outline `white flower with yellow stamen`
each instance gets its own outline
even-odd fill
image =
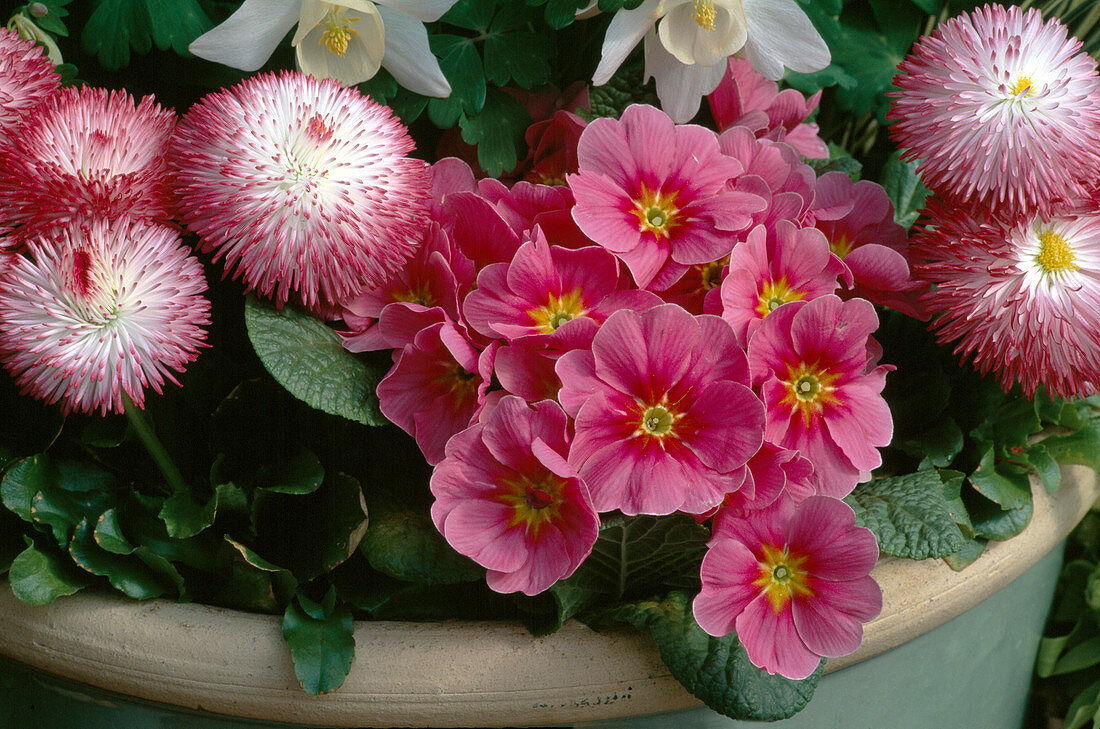
[[[758,72],[773,80],[779,79],[787,68],[801,72],[817,71],[829,64],[829,49],[795,0],[646,0],[636,9],[618,11],[608,27],[599,64],[593,78],[594,85],[606,84],[632,50],[645,38],[646,78],[654,77],[663,110],[678,123],[689,121],[697,111],[702,97],[715,89],[725,74],[727,57],[735,54],[747,58]]]
[[[189,49],[195,56],[247,71],[255,71],[262,66],[289,31],[297,24],[293,41],[299,65],[304,72],[319,78],[333,78],[347,85],[354,85],[371,79],[383,66],[405,89],[428,96],[447,97],[451,90],[430,48],[424,23],[438,20],[458,0],[273,0],[247,0],[224,22],[191,43]]]

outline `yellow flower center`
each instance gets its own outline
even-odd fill
[[[643,186],[640,197],[634,201],[634,213],[638,219],[640,230],[644,232],[649,231],[659,238],[667,238],[672,230],[679,225],[680,210],[675,204],[676,193],[664,194],[659,191],[650,191]]]
[[[692,19],[704,30],[711,31],[715,29],[717,15],[713,0],[695,0],[692,16]]]
[[[781,401],[801,413],[807,427],[823,410],[826,405],[838,403],[834,383],[838,375],[820,368],[815,364],[808,364],[803,362],[794,367],[789,367],[788,376],[785,382],[788,392]]]
[[[701,288],[704,291],[708,291],[719,285],[722,281],[722,275],[723,269],[729,264],[729,257],[726,256],[719,260],[697,266],[700,272]]]
[[[422,306],[429,307],[435,306],[437,302],[429,286],[426,282],[421,281],[407,289],[395,292],[391,295],[394,301],[418,304]]]
[[[1037,261],[1045,273],[1057,273],[1077,271],[1079,269],[1074,252],[1069,242],[1062,236],[1055,233],[1050,229],[1039,234],[1040,248]]]
[[[1027,96],[1031,96],[1034,92],[1033,83],[1031,77],[1024,75],[1017,77],[1010,88],[1010,93],[1017,97],[1022,95]]]
[[[547,303],[543,305],[527,311],[532,321],[540,332],[547,334],[552,333],[564,323],[577,317],[583,315],[587,312],[580,290],[574,290],[559,297],[549,293]]]
[[[830,247],[833,253],[843,260],[851,251],[853,247],[852,242],[847,239],[847,237],[842,234],[835,240],[830,242]]]
[[[663,437],[671,432],[676,417],[667,409],[660,405],[655,405],[646,409],[642,415],[641,424],[641,430],[645,433],[659,437]]]
[[[525,525],[526,530],[536,537],[543,525],[554,521],[560,517],[561,493],[565,482],[551,474],[546,474],[541,479],[533,480],[521,477],[517,480],[503,482],[497,495],[497,499],[513,509],[511,521],[511,526]]]
[[[807,558],[790,555],[785,547],[781,549],[765,545],[763,549],[764,555],[759,564],[759,576],[751,583],[763,592],[775,612],[781,612],[788,604],[793,597],[811,597],[814,593],[810,583],[810,574],[803,568]]]
[[[319,45],[325,46],[334,54],[342,56],[347,52],[351,38],[360,34],[349,24],[360,19],[358,17],[346,18],[344,8],[332,8],[327,14],[322,22],[327,26],[319,41]]]
[[[763,318],[783,304],[803,299],[806,294],[796,289],[790,288],[784,276],[774,281],[765,281],[758,294],[758,304],[755,310]]]

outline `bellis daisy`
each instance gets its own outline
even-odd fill
[[[34,42],[20,37],[12,31],[0,27],[0,143],[10,137],[12,132],[28,118],[30,111],[59,89],[60,78],[50,60]]]
[[[1100,389],[1100,216],[1094,214],[1057,216],[1048,221],[1037,217],[1011,225],[987,216],[979,218],[934,207],[934,226],[917,238],[915,249],[923,263],[915,267],[915,275],[934,285],[934,290],[923,297],[923,302],[932,315],[940,342],[957,341],[956,352],[972,357],[975,368],[984,373],[994,371],[1006,391],[1018,382],[1029,396],[1042,383],[1051,393],[1066,398],[1091,395]]]
[[[123,412],[127,399],[141,408],[147,387],[160,394],[165,380],[176,382],[173,374],[195,359],[206,337],[203,327],[209,323],[209,304],[202,294],[207,289],[200,262],[183,246],[175,230],[150,223],[126,219],[108,223],[102,220],[81,221],[28,240],[28,256],[11,256],[11,263],[0,274],[0,357],[23,391],[52,404],[59,401],[66,412]]]
[[[384,107],[332,80],[320,80],[298,73],[258,75],[236,86],[206,96],[186,114],[171,145],[170,159],[184,223],[203,239],[202,245],[251,287],[281,303],[296,293],[305,305],[336,304],[367,286],[379,285],[404,264],[421,241],[428,211],[429,173],[425,163],[406,157],[414,145],[404,126]]]
[[[892,137],[906,150],[905,158],[922,160],[920,170],[926,183],[941,194],[957,200],[979,199],[990,205],[1025,214],[1035,205],[1046,211],[1052,201],[1081,193],[1082,181],[1095,179],[1100,171],[1100,154],[1095,143],[1100,133],[1100,84],[1094,60],[1081,51],[1081,41],[1067,37],[1067,30],[1056,18],[1044,22],[1038,10],[988,5],[940,24],[932,35],[922,40],[899,66],[894,105],[888,117],[898,121],[890,127]]]
[[[175,113],[158,105],[151,96],[137,102],[125,92],[86,87],[62,89],[40,108],[19,134],[19,139],[0,146],[0,219],[16,224],[25,223],[47,225],[81,216],[118,217],[122,215],[160,220],[169,217],[173,207],[166,179],[165,154],[176,120]]]

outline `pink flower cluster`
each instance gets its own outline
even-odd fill
[[[956,352],[971,358],[979,372],[994,372],[1006,392],[1018,384],[1029,397],[1041,386],[1060,397],[1088,396],[1100,391],[1100,225],[1100,199],[1096,181],[1100,172],[1100,80],[1095,62],[1056,18],[1044,21],[1038,10],[988,5],[939,24],[933,34],[918,42],[896,76],[891,133],[909,159],[920,160],[919,171],[938,199],[928,206],[924,228],[914,239],[915,276],[931,285],[922,300],[941,342],[956,342]]]
[[[0,360],[24,391],[50,403],[59,402],[66,412],[122,412],[130,403],[141,408],[146,388],[158,392],[195,358],[204,342],[210,307],[203,294],[207,288],[201,264],[182,243],[178,230],[170,222],[174,207],[167,185],[165,155],[177,118],[148,97],[137,103],[126,93],[85,87],[61,89],[51,64],[32,43],[0,29],[0,234]]]
[[[824,656],[846,653],[858,645],[862,623],[879,612],[881,598],[868,573],[878,555],[875,541],[840,500],[876,467],[893,429],[881,392],[890,366],[879,364],[874,300],[916,314],[904,235],[882,188],[833,173],[817,178],[793,146],[752,126],[732,125],[720,134],[698,126],[678,125],[652,106],[631,106],[618,118],[590,122],[562,158],[576,161],[562,186],[478,179],[465,163],[450,157],[431,166],[431,218],[418,251],[396,276],[347,300],[341,310],[346,347],[354,351],[393,350],[393,366],[377,388],[382,413],[414,437],[432,465],[433,521],[454,548],[485,567],[493,590],[534,594],[571,575],[594,547],[602,514],[691,514],[714,525],[696,609],[703,627],[718,636],[736,629],[754,663],[771,671],[804,678]]]

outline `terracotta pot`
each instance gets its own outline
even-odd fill
[[[307,696],[299,688],[280,632],[280,618],[160,600],[139,603],[111,594],[85,592],[36,608],[18,602],[5,582],[0,587],[0,656],[40,671],[108,691],[176,707],[266,721],[338,727],[447,726],[529,726],[598,722],[700,706],[671,676],[647,636],[627,629],[599,634],[573,621],[551,636],[535,640],[519,625],[488,623],[356,623],[357,658],[343,687],[331,695]],[[1083,467],[1063,468],[1063,487],[1051,498],[1035,483],[1035,514],[1026,531],[1010,541],[991,545],[980,559],[962,572],[954,572],[940,561],[881,560],[872,573],[884,591],[884,610],[866,626],[864,645],[853,655],[828,662],[828,674],[900,646],[962,615],[1022,575],[1055,549],[1100,494],[1095,472]],[[1045,595],[1024,595],[1044,617],[1049,606],[1051,585]],[[698,726],[738,726],[707,710],[704,714],[724,724],[702,723]],[[978,727],[972,712],[963,727]],[[826,674],[819,695],[834,678]],[[1057,574],[1057,555],[1047,559]]]

